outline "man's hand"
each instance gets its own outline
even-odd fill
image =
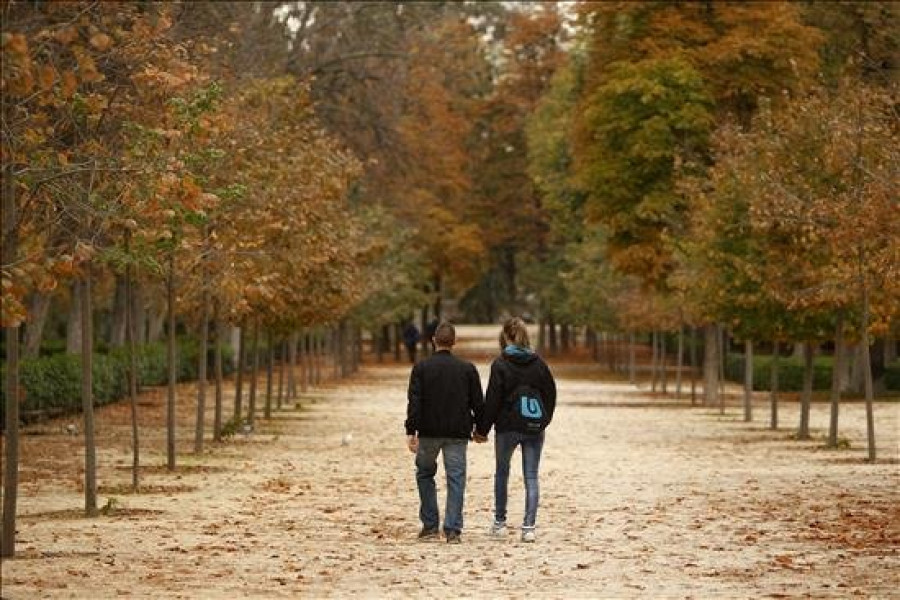
[[[416,454],[418,449],[418,437],[415,435],[407,435],[407,446],[411,453]]]
[[[479,434],[480,433],[475,432],[474,434],[473,432],[473,440],[477,443],[483,443],[487,442],[488,438],[487,436]]]

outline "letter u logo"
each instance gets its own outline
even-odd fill
[[[521,412],[524,417],[529,418],[538,419],[542,417],[542,412],[540,402],[535,398],[522,395],[520,400],[521,404]]]

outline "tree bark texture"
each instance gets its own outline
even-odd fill
[[[843,383],[842,379],[844,363],[844,355],[843,314],[839,314],[837,320],[835,331],[832,383],[830,398],[830,409],[829,430],[827,446],[832,448],[836,448],[838,443],[839,408]]]
[[[20,327],[4,327],[6,357],[5,430],[5,444],[2,517],[0,521],[0,556],[11,559],[15,554],[15,544],[18,489],[19,445],[19,396],[20,392],[19,371],[19,339]],[[3,240],[1,264],[10,264],[16,261],[18,256],[18,228],[15,199],[15,180],[11,165],[4,165],[8,170],[3,174],[2,225]]]
[[[806,342],[803,344],[804,374],[803,389],[801,394],[800,413],[800,420],[797,437],[799,439],[805,440],[810,438],[809,424],[810,416],[810,409],[813,387],[815,345],[811,342]]]
[[[93,386],[92,377],[93,341],[91,267],[89,262],[84,266],[85,274],[81,286],[82,353],[82,399],[83,421],[85,448],[85,472],[84,476],[85,512],[89,518],[97,515],[96,447],[93,406]]]
[[[167,428],[167,468],[171,471],[176,468],[176,389],[177,379],[175,315],[175,277],[174,254],[169,255],[168,273],[166,285],[167,291],[167,355],[168,377],[166,418]]]
[[[43,338],[43,333],[52,299],[50,294],[37,292],[31,296],[28,307],[28,319],[25,329],[25,334],[24,345],[22,349],[22,356],[25,358],[33,358],[39,356],[41,343]]]
[[[717,324],[709,324],[704,327],[704,395],[703,402],[705,406],[715,406],[719,400],[719,386],[718,377],[719,373],[718,338],[719,336]]]
[[[745,340],[744,365],[744,421],[751,422],[752,418],[753,372],[753,344],[752,340]]]
[[[778,398],[780,351],[780,345],[777,340],[773,342],[772,359],[770,365],[770,429],[776,430],[778,427]]]

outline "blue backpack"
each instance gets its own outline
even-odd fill
[[[543,431],[549,423],[549,416],[545,408],[541,393],[537,388],[527,384],[520,384],[511,393],[508,401],[511,412],[511,423],[513,430],[526,434],[535,435]]]

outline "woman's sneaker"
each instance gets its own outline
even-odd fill
[[[536,536],[534,528],[522,528],[521,541],[527,543],[532,543],[536,541]]]
[[[499,538],[505,537],[507,533],[506,522],[495,521],[492,525],[490,529],[490,534],[492,537]]]

